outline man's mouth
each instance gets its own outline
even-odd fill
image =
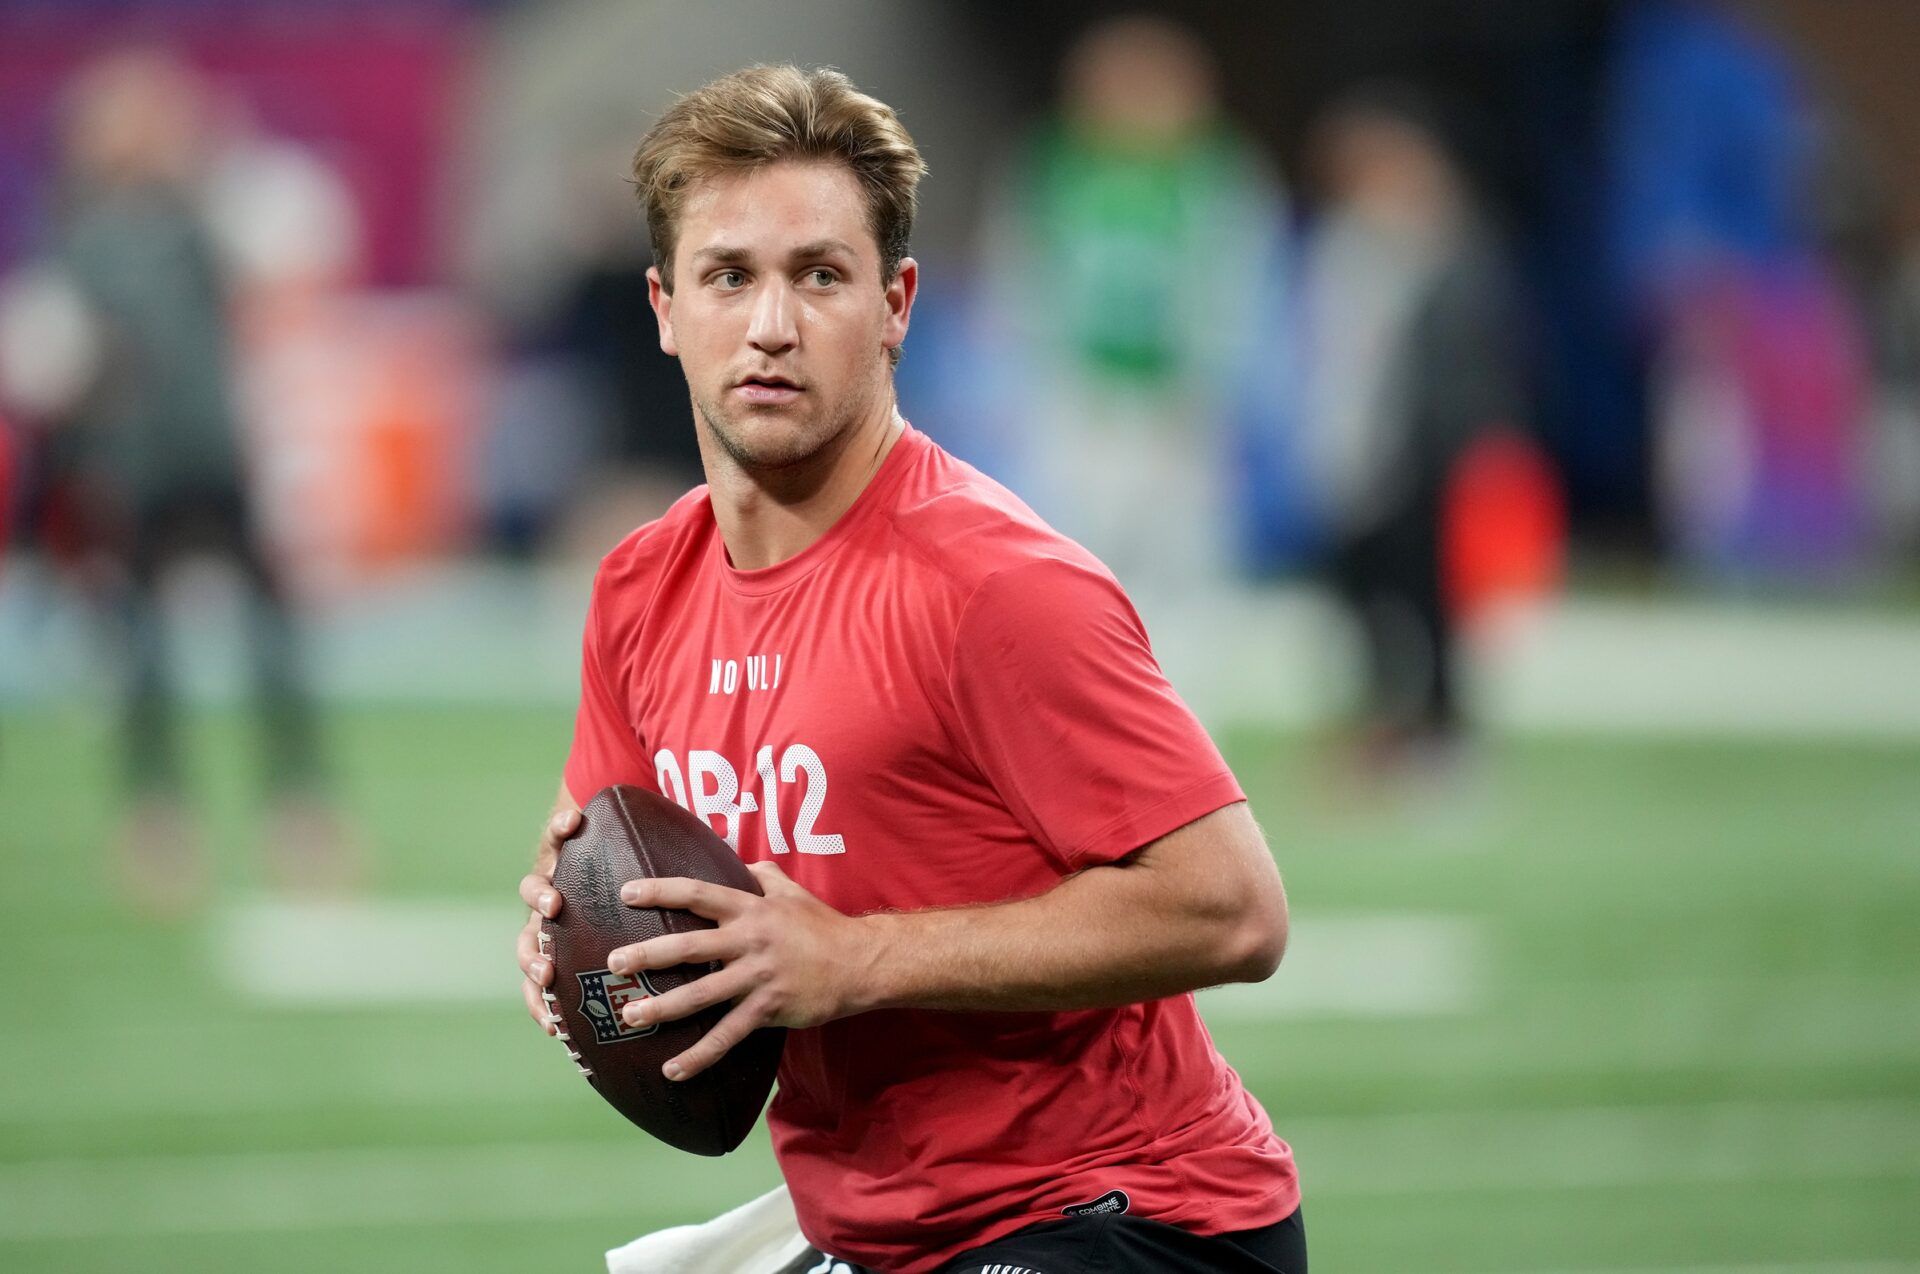
[[[767,375],[755,375],[744,378],[736,385],[736,390],[751,403],[774,403],[788,401],[802,392],[802,387],[784,376],[771,374]]]

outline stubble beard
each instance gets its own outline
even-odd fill
[[[704,396],[695,396],[695,406],[705,431],[742,473],[776,475],[799,470],[847,437],[869,405],[872,387],[862,387],[869,392],[849,394],[834,406],[834,413],[822,421],[810,409],[805,416],[790,418],[790,423],[765,443],[756,444],[740,426],[740,418]]]

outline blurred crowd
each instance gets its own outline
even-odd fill
[[[1382,749],[1444,745],[1460,730],[1459,633],[1556,587],[1571,543],[1626,542],[1690,580],[1826,588],[1902,570],[1920,522],[1920,208],[1905,208],[1858,124],[1818,85],[1791,41],[1730,4],[1627,0],[1605,7],[1564,83],[1542,54],[1537,113],[1493,119],[1449,76],[1399,64],[1331,87],[1286,138],[1259,133],[1238,116],[1220,45],[1166,16],[1089,14],[1017,129],[996,127],[1023,99],[992,79],[996,56],[949,6],[822,3],[817,27],[855,78],[912,50],[932,83],[960,84],[921,116],[880,82],[931,151],[926,289],[899,378],[906,415],[1007,482],[1154,603],[1198,606],[1233,579],[1287,573],[1319,580],[1350,615],[1368,675],[1359,721]],[[657,345],[646,301],[647,241],[624,179],[625,150],[672,93],[768,50],[728,51],[715,19],[699,67],[667,58],[634,7],[598,5],[237,6],[177,4],[0,5],[0,75],[13,103],[0,151],[0,538],[91,597],[125,642],[129,790],[162,797],[175,780],[166,646],[155,590],[181,557],[211,553],[244,581],[270,785],[325,838],[302,795],[323,790],[293,604],[339,595],[392,565],[470,555],[591,558],[700,478],[683,381]],[[1536,187],[1524,201],[1486,176],[1490,135]],[[940,128],[991,154],[948,178]],[[504,183],[490,160],[517,147],[539,165]]]

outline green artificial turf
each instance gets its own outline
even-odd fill
[[[1283,865],[1301,935],[1322,915],[1441,913],[1476,925],[1490,961],[1466,1011],[1221,1020],[1215,1038],[1299,1152],[1315,1266],[1325,1272],[1902,1268],[1920,1257],[1920,744],[1539,738],[1500,741],[1449,788],[1387,794],[1354,787],[1305,739],[1239,731],[1222,739]],[[379,898],[499,900],[504,918],[497,961],[442,971],[448,982],[499,984],[496,1000],[401,1007],[319,1009],[245,1001],[227,989],[204,920],[141,921],[114,895],[106,850],[118,820],[112,723],[83,708],[0,714],[0,846],[12,956],[0,969],[7,1007],[0,1035],[0,1270],[554,1271],[598,1269],[601,1251],[647,1229],[711,1216],[778,1180],[763,1134],[723,1161],[687,1157],[646,1140],[606,1109],[521,1013],[512,961],[512,891],[553,788],[570,727],[564,710],[394,707],[343,709],[328,724],[340,800],[366,832]],[[237,713],[193,718],[194,792],[206,813],[226,898],[257,886],[251,729]]]

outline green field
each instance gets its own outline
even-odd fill
[[[1316,1269],[1324,1271],[1867,1270],[1920,1268],[1920,744],[1524,739],[1498,745],[1464,796],[1369,808],[1337,795],[1311,749],[1296,739],[1240,733],[1223,741],[1281,858],[1302,943],[1320,916],[1436,913],[1472,924],[1489,954],[1482,981],[1458,1011],[1232,1016],[1215,1036],[1300,1155]],[[8,1013],[0,1030],[0,1271],[593,1271],[603,1250],[649,1228],[711,1216],[777,1179],[763,1135],[725,1161],[698,1160],[654,1145],[604,1108],[518,1006],[510,897],[568,737],[564,710],[392,707],[346,709],[331,722],[342,799],[367,826],[383,898],[500,900],[503,920],[496,960],[436,971],[449,987],[498,986],[497,997],[382,1008],[312,1008],[247,1000],[231,991],[201,923],[137,922],[112,894],[103,849],[115,824],[111,724],[83,709],[0,715],[0,833],[7,930],[21,939],[3,973]],[[249,734],[239,719],[218,713],[195,721],[196,772],[230,895],[251,888]]]

